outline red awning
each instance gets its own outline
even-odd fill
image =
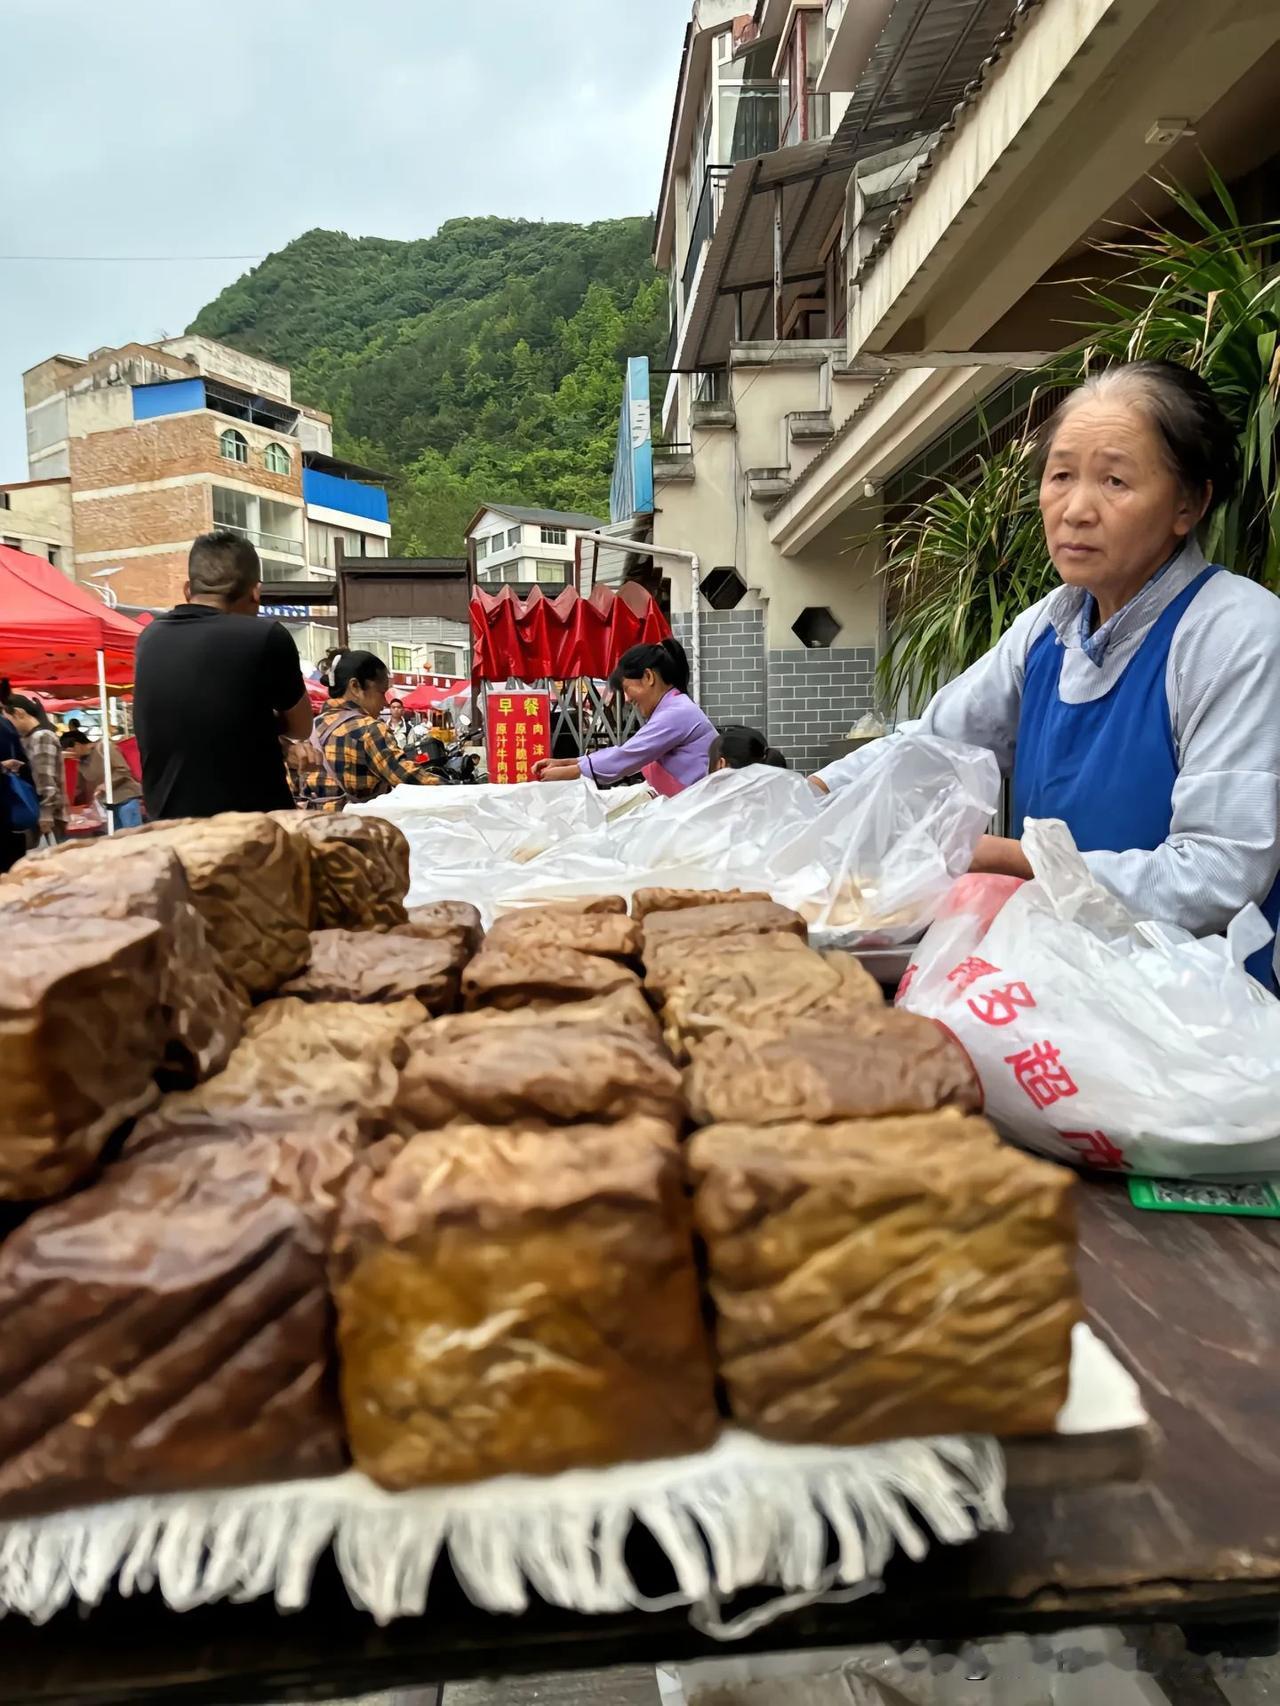
[[[422,684],[403,696],[401,702],[405,711],[424,711],[434,709],[443,702],[469,690],[470,682],[464,679],[456,679],[442,685]]]
[[[670,635],[670,627],[652,596],[637,583],[627,582],[620,590],[599,586],[585,599],[572,587],[550,600],[537,587],[521,602],[509,586],[492,595],[477,588],[472,597],[473,677],[478,681],[608,678],[626,650],[639,643],[656,643]]]
[[[0,677],[8,677],[17,689],[43,690],[98,689],[98,652],[104,653],[108,686],[130,688],[134,678],[134,652],[141,628],[42,559],[8,547],[0,546]]]

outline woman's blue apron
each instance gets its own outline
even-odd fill
[[[1168,838],[1172,822],[1172,798],[1179,767],[1166,690],[1167,659],[1176,629],[1191,603],[1218,567],[1212,564],[1165,608],[1111,690],[1098,699],[1079,704],[1063,703],[1058,691],[1065,648],[1051,626],[1036,640],[1027,657],[1014,770],[1014,833],[1020,836],[1025,818],[1056,818],[1065,822],[1082,852],[1154,850]],[[1274,988],[1273,943],[1248,960],[1248,971],[1268,988]],[[1261,907],[1274,930],[1280,920],[1280,879]]]

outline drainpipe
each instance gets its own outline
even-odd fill
[[[692,599],[691,650],[691,684],[694,700],[700,702],[701,680],[700,557],[695,553],[674,548],[652,545],[636,539],[611,535],[601,532],[585,532],[578,536],[581,540],[607,546],[612,549],[633,550],[634,554],[652,557],[653,559],[685,563],[690,567]]]

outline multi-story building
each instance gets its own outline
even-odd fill
[[[684,567],[656,559],[670,579],[675,630],[701,625],[702,701],[712,718],[751,721],[805,769],[824,761],[835,738],[875,703],[874,669],[886,622],[876,529],[928,479],[964,467],[976,444],[1025,406],[1037,359],[1072,342],[1082,306],[1077,281],[1090,237],[1168,206],[1147,180],[1157,170],[1201,188],[1208,158],[1234,183],[1251,183],[1250,213],[1276,215],[1274,165],[1266,192],[1259,172],[1276,154],[1266,116],[1280,80],[1280,9],[1253,0],[927,0],[757,0],[695,0],[681,60],[655,228],[655,262],[670,275],[671,331],[661,391],[629,373],[612,515],[639,539],[699,555],[701,593]]]
[[[514,584],[523,594],[536,585],[551,596],[573,582],[579,535],[602,528],[604,522],[582,513],[492,505],[478,511],[467,531],[469,553],[473,548],[476,580],[484,590],[494,590],[501,584]]]
[[[289,370],[198,336],[99,350],[88,358],[55,355],[23,375],[30,481],[4,489],[6,514],[33,515],[26,536],[52,549],[68,574],[108,583],[120,605],[157,610],[181,600],[190,541],[213,527],[231,528],[258,548],[267,597],[272,582],[333,581],[338,550],[349,556],[386,556],[390,534],[387,496],[377,473],[334,458],[330,416],[293,402]],[[336,626],[306,620],[297,624],[303,656],[315,657],[336,637]],[[35,492],[44,492],[45,532],[35,527]]]
[[[0,485],[0,544],[42,557],[71,576],[74,568],[73,554],[68,542],[71,538],[70,481],[65,478],[44,478]]]

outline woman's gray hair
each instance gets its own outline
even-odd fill
[[[1038,459],[1042,468],[1061,425],[1076,408],[1089,401],[1111,401],[1139,406],[1154,425],[1171,469],[1187,493],[1198,498],[1210,491],[1207,514],[1233,496],[1240,479],[1240,451],[1237,433],[1205,378],[1193,370],[1172,361],[1150,360],[1112,367],[1088,378],[1066,398],[1042,430],[1038,444]]]

